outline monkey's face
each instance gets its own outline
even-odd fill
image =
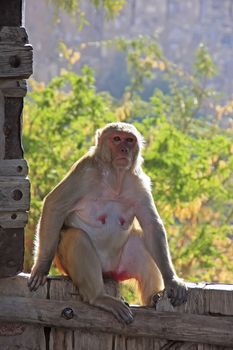
[[[111,155],[112,165],[116,168],[123,168],[127,170],[128,169],[132,166],[135,156],[137,141],[136,137],[132,134],[127,132],[119,131],[113,131],[107,135],[107,142]]]

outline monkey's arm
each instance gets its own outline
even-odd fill
[[[151,193],[146,193],[139,203],[137,207],[136,214],[138,220],[142,228],[144,234],[144,238],[146,246],[153,258],[159,268],[164,280],[165,288],[173,306],[179,305],[187,300],[187,288],[185,284],[177,275],[173,266],[171,258],[168,244],[166,231],[162,221],[155,206]]]
[[[59,240],[59,235],[68,211],[71,210],[74,205],[83,194],[85,191],[86,187],[83,180],[84,173],[83,168],[85,168],[82,163],[88,163],[84,160],[83,162],[71,170],[61,183],[56,186],[45,198],[43,205],[41,217],[39,221],[37,233],[37,245],[36,249],[35,262],[32,269],[28,285],[31,290],[36,290],[40,285],[45,283],[47,274],[48,274],[51,264],[56,252]]]

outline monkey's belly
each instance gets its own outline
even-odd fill
[[[121,217],[115,216],[114,213],[111,215],[97,215],[97,220],[93,223],[94,222],[88,223],[82,219],[77,212],[73,212],[68,215],[65,221],[65,225],[69,227],[73,227],[82,230],[87,233],[94,245],[99,256],[102,266],[103,272],[111,271],[115,270],[119,263],[121,252],[124,245],[127,241],[129,236],[131,226],[129,222],[127,222]]]

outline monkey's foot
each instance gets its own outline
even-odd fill
[[[162,297],[163,297],[164,293],[164,291],[162,291],[160,292],[154,293],[151,298],[151,302],[152,306],[156,309],[157,304]]]
[[[110,312],[115,316],[118,321],[122,323],[127,324],[131,323],[133,320],[133,314],[128,305],[121,300],[107,295],[103,295],[96,298],[91,304]]]

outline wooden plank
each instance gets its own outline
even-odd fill
[[[153,350],[157,348],[158,343],[159,347],[158,349],[166,349],[166,345],[169,344],[170,347],[171,343],[170,341],[159,341],[155,343],[153,338],[144,337],[136,338],[131,338],[129,337],[121,339],[123,337],[117,337],[116,340],[116,349],[114,350],[121,350],[124,345],[126,350],[149,350],[147,349]],[[169,347],[169,349],[173,349],[171,348]]]
[[[0,177],[0,211],[25,211],[29,210],[30,194],[30,185],[29,180],[21,177],[15,178],[17,177],[11,177],[6,178]]]
[[[28,165],[26,160],[22,159],[9,159],[1,160],[0,158],[0,182],[1,180],[1,176],[17,176],[23,177],[27,176],[28,172]]]
[[[5,143],[4,126],[5,119],[4,102],[4,97],[0,89],[0,159],[3,159],[5,155]]]
[[[20,27],[12,26],[14,27],[6,26],[1,26],[0,29],[0,42],[5,44],[8,43],[13,44],[11,43],[16,43],[19,45],[24,45],[28,43],[28,36],[26,31],[24,27]]]
[[[109,313],[101,311],[97,308],[78,301],[74,301],[46,300],[29,298],[15,297],[1,297],[0,310],[0,321],[18,322],[68,328],[85,329],[95,332],[101,332],[113,334],[120,334],[126,336],[156,337],[164,339],[197,343],[231,346],[233,343],[233,317],[208,316],[173,312],[157,312],[151,308],[139,307],[132,308],[135,315],[134,322],[127,326],[121,324]],[[73,318],[68,320],[62,316],[64,308],[71,308],[74,314]]]
[[[114,336],[110,334],[106,334],[98,332],[86,331],[88,330],[83,331],[79,330],[81,331],[75,331],[75,337],[73,343],[74,347],[70,349],[81,350],[115,350],[113,336],[114,338]],[[61,348],[59,349],[55,349],[58,350],[62,350],[67,348]],[[126,350],[126,349],[122,347],[121,350]]]
[[[23,98],[19,98],[4,97],[5,105],[5,120],[4,124],[5,146],[5,159],[12,159],[23,158],[23,149],[21,140],[22,118],[23,102]]]
[[[94,350],[112,350],[113,335],[109,334],[104,334],[86,331],[70,329],[72,330],[57,328],[52,327],[50,334],[50,350],[69,350],[74,348],[76,350],[92,350],[94,345]],[[70,300],[75,301],[79,301],[81,300],[78,289],[74,286],[70,279],[62,277],[64,278],[56,278],[50,281],[49,296],[50,300],[66,300],[68,303]],[[112,296],[116,296],[118,293],[117,283],[109,279],[105,285],[105,291]]]
[[[23,158],[23,150],[21,140],[23,97],[26,92],[25,82],[15,81],[9,78],[21,79],[29,76],[32,71],[32,49],[30,45],[27,45],[28,40],[26,32],[24,28],[20,28],[22,22],[23,0],[1,0],[0,3],[0,160],[5,159],[12,159]],[[23,189],[17,188],[13,189],[13,192],[7,194],[4,189],[0,188],[0,203],[3,203],[5,213],[0,212],[0,277],[11,276],[21,271],[23,267],[24,245],[24,238],[22,226],[25,224],[27,213],[17,213],[28,209],[29,205],[29,185],[28,180],[24,180]],[[18,177],[24,177],[19,173],[24,171],[25,167],[17,166]],[[7,205],[11,199],[14,203],[13,207],[9,206],[7,210]],[[7,187],[7,182],[1,179],[0,184]],[[21,328],[16,328],[9,332],[19,332]],[[12,182],[18,186],[16,177]],[[0,330],[5,332],[5,326]],[[5,171],[4,176],[9,176]],[[2,171],[7,169],[0,169]],[[7,345],[4,349],[9,347]]]
[[[6,45],[0,43],[0,78],[8,78],[12,77],[13,78],[22,79],[29,78],[32,73],[32,49],[31,45],[18,46],[14,43]]]
[[[0,278],[4,277],[13,276],[22,271],[23,267],[24,243],[24,236],[22,228],[14,228],[4,229],[0,226]]]
[[[22,24],[22,9],[23,1],[21,0],[1,0],[0,3],[0,26],[21,26]]]
[[[174,311],[182,313],[184,312],[187,313],[203,315],[210,314],[214,315],[216,314],[218,315],[233,316],[233,284],[209,283],[187,283],[189,290],[189,297],[187,303],[175,308],[172,307],[166,295],[160,300],[158,302],[156,307],[157,311]]]
[[[32,325],[25,324],[21,323],[0,323],[0,350],[17,350],[21,349],[24,350],[28,349],[33,350],[46,350],[45,337],[44,331],[43,327]],[[18,296],[31,297],[36,299],[41,298],[45,299],[47,294],[47,286],[40,287],[38,291],[33,293],[30,291],[27,285],[27,278],[22,275],[15,277],[0,279],[0,302],[2,296],[12,296],[10,297]]]
[[[14,211],[16,212],[0,212],[0,226],[3,228],[21,228],[25,227],[28,221],[28,213],[26,212],[18,212]]]
[[[25,97],[25,96],[27,92],[27,88],[26,81],[24,80],[18,80],[10,79],[0,78],[0,90],[1,90],[4,97]]]

